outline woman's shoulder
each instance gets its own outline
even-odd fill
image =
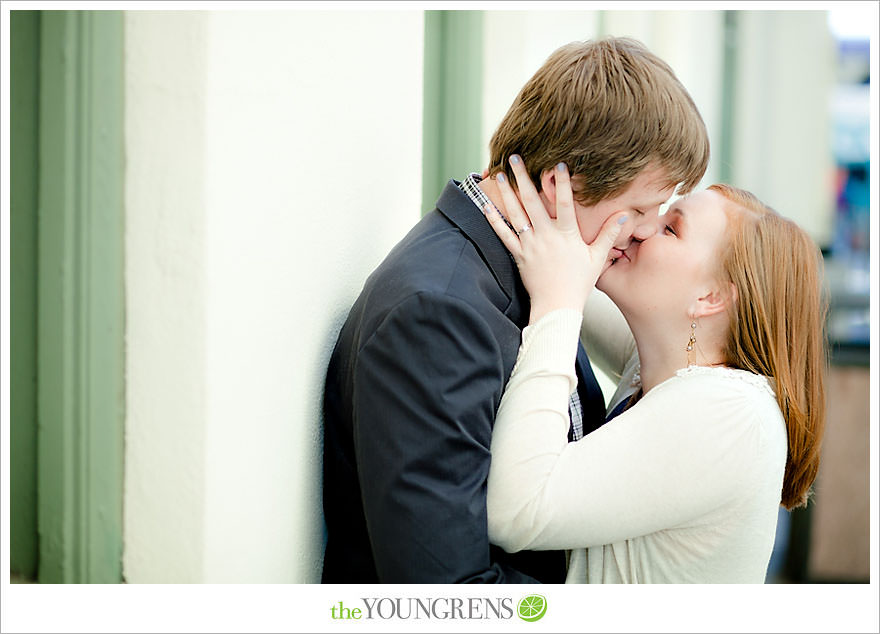
[[[775,469],[780,460],[783,467],[787,448],[787,437],[785,423],[774,393],[773,379],[747,371],[725,367],[692,366],[678,371],[676,375],[647,393],[645,400],[656,390],[651,409],[671,423],[670,429],[691,439],[696,451],[705,453],[705,458],[719,461],[719,469],[728,454],[732,461],[727,463],[736,474],[762,464]]]
[[[695,385],[699,384],[705,387],[715,386],[726,391],[730,390],[752,396],[764,396],[775,400],[776,396],[772,379],[746,370],[722,366],[709,367],[693,365],[676,371],[676,376],[681,386]]]
[[[732,427],[740,429],[752,425],[763,427],[769,425],[776,427],[781,420],[782,415],[777,402],[772,378],[735,368],[721,367],[690,366],[677,371],[675,375],[646,394],[657,408],[669,412],[676,411],[682,417],[701,425],[710,419],[719,424],[725,421]]]

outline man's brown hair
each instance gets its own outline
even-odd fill
[[[586,207],[621,193],[649,166],[659,166],[665,173],[665,186],[681,185],[679,193],[688,193],[698,184],[706,170],[709,156],[709,143],[705,125],[693,101],[670,67],[637,40],[609,37],[598,40],[571,43],[556,50],[521,90],[490,141],[489,176],[505,171],[511,183],[516,182],[507,160],[513,154],[521,155],[533,181],[540,191],[540,173],[564,161],[571,172],[575,199]]]

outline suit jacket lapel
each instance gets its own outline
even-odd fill
[[[450,179],[437,201],[436,209],[462,231],[474,245],[486,262],[493,275],[505,293],[512,300],[506,314],[522,328],[529,316],[529,300],[513,259],[488,222],[470,199],[459,187],[457,181]],[[576,372],[578,376],[578,391],[583,409],[584,433],[592,432],[603,423],[605,418],[604,399],[583,346],[579,344],[576,365]]]
[[[506,295],[516,304],[528,306],[528,297],[523,286],[513,259],[488,222],[467,195],[458,186],[458,182],[450,179],[437,202],[436,208],[466,235],[478,250]],[[524,310],[526,318],[529,310]]]
[[[583,411],[583,421],[584,435],[594,431],[605,422],[605,411],[604,398],[583,346],[579,342],[576,363],[576,372],[578,376],[578,390]]]

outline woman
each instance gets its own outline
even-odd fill
[[[527,228],[516,235],[497,213],[487,213],[493,228],[514,256],[532,300],[531,324],[524,330],[518,360],[498,410],[492,441],[488,494],[489,538],[507,550],[571,549],[567,582],[763,583],[772,551],[779,503],[789,509],[804,505],[817,471],[824,423],[824,303],[819,284],[820,255],[804,232],[746,192],[719,184],[676,201],[660,219],[660,231],[643,242],[636,241],[613,262],[606,261],[619,219],[611,217],[593,245],[584,245],[577,230],[567,168],[557,168],[557,218],[549,218],[521,162],[512,162],[527,218],[509,184],[500,183],[510,225]],[[621,414],[578,442],[568,443],[568,396],[575,386],[573,367],[577,339],[582,322],[595,331],[583,333],[594,357],[598,352],[627,386],[636,390]],[[595,315],[583,320],[582,310],[598,277],[598,287],[616,303],[626,321]]]

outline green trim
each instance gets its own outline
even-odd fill
[[[120,11],[47,11],[42,13],[40,86],[41,94],[40,120],[38,394],[38,519],[40,535],[39,581],[116,583],[121,580],[124,393],[124,237],[123,20]]]
[[[430,211],[443,188],[450,178],[461,179],[472,171],[481,171],[485,166],[481,165],[483,140],[482,133],[483,27],[483,11],[425,11],[424,96],[423,125],[423,175],[422,212]]]
[[[735,97],[734,88],[736,83],[738,34],[737,11],[725,11],[723,19],[723,41],[722,85],[720,125],[719,156],[719,180],[724,183],[730,183],[732,175],[732,162],[734,137],[733,133],[734,119],[734,105]]]
[[[40,13],[36,11],[11,11],[10,18],[10,154],[15,159],[10,161],[10,341],[10,445],[13,449],[10,454],[10,571],[27,579],[36,578],[38,558],[37,505],[37,363],[37,276],[38,134]]]

